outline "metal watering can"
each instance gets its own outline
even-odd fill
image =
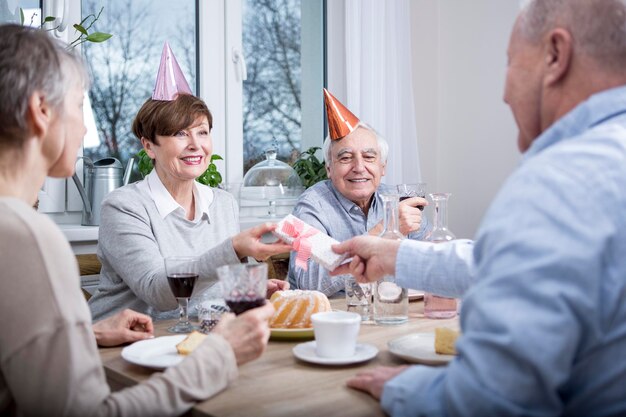
[[[83,204],[82,219],[81,224],[87,226],[97,226],[100,222],[101,205],[103,200],[109,192],[124,185],[128,184],[134,162],[134,158],[130,158],[125,171],[120,161],[112,157],[104,158],[94,162],[89,157],[81,157],[84,161],[84,188],[75,172],[72,178],[80,194]]]

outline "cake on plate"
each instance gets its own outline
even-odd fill
[[[439,354],[456,355],[455,343],[460,334],[460,332],[447,328],[435,328],[435,352]]]
[[[270,299],[276,310],[269,323],[271,328],[278,328],[299,329],[312,327],[311,315],[315,313],[331,311],[330,303],[326,295],[318,291],[310,290],[287,290],[275,292]]]
[[[207,336],[199,331],[194,331],[188,335],[185,339],[176,345],[177,350],[179,354],[183,355],[187,355],[197,348]]]

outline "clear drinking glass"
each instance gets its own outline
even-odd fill
[[[394,276],[387,275],[375,283],[373,287],[374,313],[374,321],[378,324],[389,325],[402,324],[408,322],[408,290],[397,285]],[[381,194],[384,207],[384,228],[380,236],[387,239],[402,240],[405,238],[398,229],[398,206],[399,198],[397,194]]]
[[[418,197],[425,198],[426,194],[426,183],[409,183],[405,184],[400,184],[396,186],[399,196],[399,201],[414,197]],[[423,211],[425,206],[418,206],[419,210]]]
[[[368,283],[359,283],[352,275],[347,275],[344,277],[347,311],[358,313],[361,317],[362,321],[366,321],[370,320],[370,307],[372,303],[372,284]]]
[[[216,304],[211,304],[209,305],[198,305],[197,307],[199,326],[199,331],[205,334],[210,333],[217,324],[224,313],[228,311],[228,307]]]
[[[175,256],[165,258],[165,266],[168,283],[173,294],[178,301],[180,314],[178,323],[168,329],[169,332],[176,333],[188,333],[196,329],[189,321],[188,314],[188,304],[198,277],[198,259],[195,257],[187,257]]]
[[[436,243],[448,242],[456,239],[456,237],[448,228],[447,210],[450,193],[433,193],[429,195],[434,204],[434,227],[427,240]],[[455,317],[457,313],[457,300],[453,298],[442,297],[429,293],[425,293],[424,300],[424,314],[427,318],[442,319]]]

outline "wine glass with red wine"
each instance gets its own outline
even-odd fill
[[[237,315],[242,313],[250,309],[262,306],[265,302],[267,291],[267,276],[268,272],[266,263],[258,264],[241,264],[227,265],[217,268],[217,271],[224,299],[231,311]]]
[[[414,197],[418,197],[425,198],[426,194],[426,183],[414,183],[412,184],[401,184],[397,185],[397,189],[399,196],[399,201]],[[425,206],[417,206],[419,210],[423,211]]]
[[[168,283],[173,294],[178,302],[180,315],[177,324],[167,329],[170,333],[189,333],[197,328],[189,322],[188,313],[188,303],[199,275],[198,270],[198,258],[194,257],[189,257],[175,256],[165,258],[165,266]]]

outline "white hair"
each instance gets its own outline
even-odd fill
[[[53,108],[62,112],[67,93],[77,81],[86,87],[89,79],[82,58],[75,52],[66,50],[64,45],[41,30],[13,24],[0,25],[0,146],[10,146],[19,149],[28,137],[31,128],[27,110],[29,101],[33,94],[38,93]]]
[[[569,31],[573,37],[576,50],[592,58],[602,65],[611,69],[622,71],[626,71],[626,0],[523,0],[521,4],[522,10],[520,15],[519,24],[520,33],[528,40],[532,42],[538,42],[545,33],[556,27],[561,27]]]
[[[373,133],[376,138],[379,147],[381,162],[386,165],[388,155],[389,147],[388,143],[377,131],[367,124],[365,122],[359,121],[355,129],[355,130],[361,127]],[[333,141],[327,136],[323,144],[322,150],[327,166],[332,159],[331,150],[331,145]]]

